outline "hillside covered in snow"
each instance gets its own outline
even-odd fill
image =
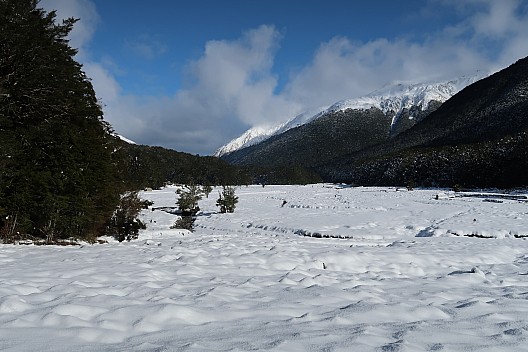
[[[484,77],[483,72],[473,75],[436,83],[424,83],[416,84],[400,82],[393,83],[362,97],[340,101],[331,105],[309,110],[293,118],[282,124],[267,128],[259,126],[251,128],[239,137],[231,141],[217,150],[214,155],[220,157],[224,155],[264,141],[272,137],[313,121],[328,114],[350,109],[361,110],[368,110],[374,107],[391,116],[393,129],[404,110],[409,110],[415,107],[422,111],[428,109],[431,102],[441,103],[447,100],[465,87]],[[413,115],[407,118],[413,119]]]

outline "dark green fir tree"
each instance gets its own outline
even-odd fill
[[[116,186],[116,173],[112,158],[115,143],[109,126],[102,118],[102,111],[92,86],[79,63],[75,61],[76,50],[69,46],[67,37],[77,20],[71,18],[57,24],[55,12],[47,13],[38,7],[38,0],[0,0],[0,233],[4,241],[11,241],[19,235],[42,239],[52,242],[64,238],[92,239],[103,231],[105,223],[110,217],[119,200],[120,189]]]

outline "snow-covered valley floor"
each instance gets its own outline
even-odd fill
[[[71,247],[47,247],[0,245],[0,351],[236,351],[259,350],[286,351],[528,351],[528,240],[519,237],[528,235],[528,204],[522,199],[504,199],[491,196],[463,197],[447,191],[431,190],[404,191],[393,188],[343,188],[336,185],[310,185],[302,186],[238,187],[239,202],[235,214],[218,214],[215,206],[216,192],[200,202],[202,213],[197,219],[195,233],[168,229],[178,217],[159,210],[145,210],[142,216],[148,227],[135,242]],[[141,197],[155,201],[154,207],[176,206],[175,187],[143,193]],[[313,238],[304,235],[343,237],[349,238]],[[463,237],[463,235],[494,237],[490,238]]]

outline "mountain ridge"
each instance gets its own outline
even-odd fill
[[[317,171],[327,182],[344,182],[365,185],[401,185],[412,180],[416,185],[431,186],[452,186],[456,184],[472,187],[508,187],[527,186],[528,180],[525,171],[528,167],[528,57],[519,60],[508,67],[466,87],[417,124],[394,138],[383,143],[360,150],[318,166]]]
[[[417,117],[419,110],[423,111],[428,109],[431,101],[442,103],[466,86],[486,76],[483,72],[477,70],[475,74],[439,82],[418,83],[404,82],[394,82],[361,97],[342,100],[330,105],[308,110],[281,124],[268,128],[258,126],[251,128],[241,135],[220,148],[213,155],[217,157],[221,157],[253,145],[259,144],[272,137],[286,132],[291,129],[304,125],[329,114],[350,109],[361,110],[367,110],[373,107],[380,109],[383,113],[392,115],[391,130],[391,135],[399,134],[402,125],[407,127],[408,121],[400,119],[404,112],[408,112],[415,107],[407,117],[410,121]],[[417,122],[413,121],[411,125]]]

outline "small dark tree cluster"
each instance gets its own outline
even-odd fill
[[[220,213],[233,213],[235,209],[238,202],[238,198],[235,194],[235,187],[229,186],[223,186],[223,189],[221,193],[219,193],[219,197],[216,204],[220,209]]]
[[[462,188],[463,187],[459,184],[455,184],[453,187],[453,191],[459,193],[457,192],[461,192]]]
[[[178,190],[179,198],[177,204],[183,216],[195,216],[200,209],[197,203],[203,198],[203,191],[201,187],[195,184],[185,185],[184,189]]]
[[[176,220],[174,224],[169,228],[174,229],[183,229],[188,230],[192,232],[194,227],[194,222],[196,218],[192,216],[182,216],[177,220]]]
[[[176,221],[171,227],[171,229],[185,229],[193,232],[193,227],[196,216],[200,209],[198,203],[204,195],[208,195],[212,190],[212,186],[207,186],[201,187],[193,183],[185,185],[183,189],[180,189],[176,192],[179,196],[177,203],[182,217]]]
[[[120,242],[125,240],[130,241],[138,238],[139,230],[142,229],[146,229],[146,225],[141,220],[137,218],[142,209],[148,208],[148,206],[153,204],[152,202],[139,199],[137,192],[126,192],[121,198],[120,203],[113,215],[107,228],[107,233]]]

